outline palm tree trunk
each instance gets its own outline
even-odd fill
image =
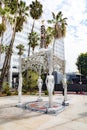
[[[31,31],[32,34],[34,27],[35,23],[35,19],[34,19]]]
[[[28,65],[28,62],[29,58],[31,45],[29,45],[28,54],[27,65]],[[34,28],[35,20],[36,19],[34,19],[31,31],[31,35],[32,33]],[[28,66],[27,67],[27,72],[26,76],[27,80],[27,85],[28,83]]]
[[[1,55],[2,51],[1,53],[2,49],[1,47],[3,39],[3,34],[2,32],[1,37],[0,48],[0,62],[1,60]]]
[[[34,28],[35,20],[36,19],[34,19],[31,31],[31,35],[32,33]],[[31,45],[29,45],[28,54],[28,59],[30,54],[30,49]]]
[[[5,77],[5,75],[6,77],[9,71],[11,58],[13,45],[15,39],[16,31],[15,33],[16,27],[16,18],[15,20],[15,24],[14,25],[12,37],[8,50],[6,55],[5,58],[3,66],[1,73],[0,82],[0,90],[1,92],[3,82]]]
[[[1,41],[0,46],[0,62],[1,60],[1,50],[2,52],[1,44],[2,46],[4,32],[2,30],[1,35],[1,39],[0,43]],[[2,22],[5,26],[5,16],[2,16]]]

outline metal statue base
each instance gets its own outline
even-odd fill
[[[29,102],[21,104],[16,105],[16,107],[27,109],[32,110],[30,111],[35,111],[47,114],[51,114],[55,115],[60,113],[65,110],[66,106],[64,106],[60,103],[56,102],[53,102],[53,107],[50,108],[49,106],[49,102],[45,101],[31,101],[33,102]]]
[[[43,101],[43,99],[39,98],[36,100],[39,102]]]
[[[20,102],[15,106],[20,107],[24,106],[22,105],[24,104]]]
[[[69,106],[69,102],[64,100],[62,103],[63,106]]]

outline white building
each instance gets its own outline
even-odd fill
[[[65,56],[64,52],[65,54],[64,49],[64,38],[59,38],[61,39],[57,39],[55,43],[54,50],[54,54],[60,58],[60,59],[65,60]]]

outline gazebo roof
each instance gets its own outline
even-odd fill
[[[41,73],[41,69],[42,67],[44,72],[47,70],[49,70],[49,66],[50,62],[49,59],[51,59],[50,52],[52,50],[48,49],[40,49],[40,51],[36,53],[35,53],[32,55],[28,57],[30,58],[26,59],[22,59],[22,71],[24,71],[28,68],[32,69],[40,74]],[[62,60],[56,56],[54,55],[52,55],[53,61],[52,59],[52,63],[54,70],[61,71],[59,72],[64,73],[64,70],[65,66],[64,68],[65,64],[65,62],[66,61]]]

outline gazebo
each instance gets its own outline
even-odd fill
[[[65,68],[65,61],[60,59],[60,58],[56,56],[52,53],[52,55],[50,55],[51,49],[40,49],[39,52],[37,52],[30,56],[29,57],[28,59],[22,59],[22,72],[28,69],[29,68],[35,71],[40,75],[41,75],[41,70],[43,67],[43,70],[45,73],[48,69],[49,72],[49,70],[50,65],[54,68],[52,69],[60,72],[63,74],[64,74]]]

